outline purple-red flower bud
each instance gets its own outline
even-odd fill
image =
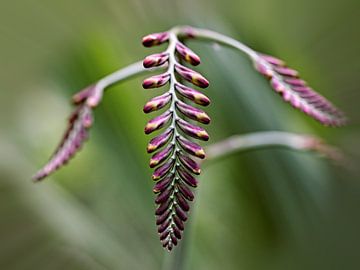
[[[172,225],[172,227],[174,235],[177,239],[181,239],[182,237],[181,232],[182,231],[178,229],[176,225]]]
[[[272,56],[267,55],[263,54],[261,54],[261,58],[263,59],[269,63],[273,65],[279,66],[283,66],[285,65],[284,61],[281,60]]]
[[[147,152],[150,153],[154,152],[155,151],[163,146],[169,141],[172,136],[174,132],[174,131],[172,128],[165,131],[165,132],[153,138],[149,143],[147,147]]]
[[[201,140],[207,141],[209,140],[209,136],[205,129],[204,129],[200,127],[189,123],[181,119],[177,119],[176,122],[176,123],[181,130],[188,135]]]
[[[186,186],[186,184],[181,183],[177,183],[177,185],[176,186],[179,191],[187,200],[192,201],[193,201],[194,197],[194,195],[192,191]]]
[[[201,172],[200,166],[194,160],[187,156],[180,153],[178,153],[178,158],[183,165],[190,171],[195,174],[199,175]]]
[[[146,47],[150,47],[154,46],[159,45],[169,40],[169,33],[167,32],[163,32],[159,33],[156,33],[150,34],[142,38],[142,44]]]
[[[210,99],[206,96],[200,92],[198,91],[183,85],[179,84],[175,84],[175,88],[178,93],[196,103],[197,104],[205,106],[208,106],[210,103]]]
[[[148,78],[143,81],[142,85],[144,89],[157,88],[162,86],[166,84],[170,79],[170,74],[166,73],[158,75],[156,75]]]
[[[170,93],[166,93],[164,94],[156,97],[147,102],[144,107],[143,110],[145,113],[149,113],[160,109],[164,107],[171,101],[172,96]]]
[[[181,179],[187,184],[193,187],[197,187],[198,182],[197,181],[191,174],[186,171],[183,167],[179,166],[178,170],[177,171]]]
[[[175,205],[175,212],[178,217],[183,221],[186,221],[187,220],[187,216],[186,212],[183,211],[179,206]]]
[[[156,218],[156,225],[159,225],[163,223],[169,216],[171,212],[171,210],[169,209],[166,211],[161,215]]]
[[[159,233],[163,233],[169,226],[171,222],[170,218],[169,220],[168,220],[163,223],[158,227],[158,231]]]
[[[175,214],[173,217],[173,220],[177,228],[182,231],[184,230],[184,225],[183,221],[179,219]]]
[[[187,47],[183,44],[179,42],[177,42],[176,46],[176,50],[181,56],[184,60],[191,64],[195,66],[200,64],[200,57],[196,54],[189,48]]]
[[[176,201],[177,203],[181,208],[183,210],[186,212],[190,210],[190,207],[188,203],[185,198],[180,194],[182,193],[177,192],[175,195]]]
[[[168,200],[170,196],[172,193],[172,189],[166,189],[166,190],[162,192],[156,197],[155,202],[156,204],[160,204],[163,203]]]
[[[169,146],[153,155],[151,159],[150,160],[150,165],[149,163],[150,168],[153,168],[163,163],[172,153],[175,147],[174,144],[170,144]]]
[[[209,82],[199,73],[194,71],[195,70],[190,69],[179,64],[176,64],[175,67],[176,72],[182,77],[186,80],[192,83],[197,86],[198,86],[202,88],[206,88],[209,86]]]
[[[204,124],[209,124],[211,120],[209,116],[202,110],[191,106],[184,103],[185,102],[177,101],[176,103],[176,107],[181,113],[190,118]]]
[[[274,70],[278,73],[284,76],[293,77],[298,77],[299,75],[298,71],[292,69],[287,67],[274,67]]]
[[[146,57],[143,62],[143,66],[146,68],[148,68],[160,66],[167,62],[169,58],[169,54],[165,52],[161,53],[155,54],[153,54]]]
[[[170,174],[163,179],[157,182],[153,188],[153,192],[155,193],[158,193],[163,191],[171,184],[174,177],[174,174]]]
[[[195,143],[188,140],[180,136],[176,138],[176,139],[179,144],[186,152],[199,158],[204,159],[205,157],[205,152],[202,147]]]
[[[152,178],[155,182],[156,181],[160,179],[166,175],[173,167],[175,163],[175,160],[173,159],[171,159],[163,165],[157,168],[154,172],[152,176]]]
[[[169,200],[164,203],[160,204],[158,208],[156,209],[155,214],[158,216],[162,215],[168,208],[171,202],[171,200]]]
[[[149,134],[156,130],[160,129],[169,122],[169,120],[173,117],[173,113],[169,111],[167,111],[162,114],[150,120],[145,127],[144,132],[145,130],[145,134]]]

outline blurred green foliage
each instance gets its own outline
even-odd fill
[[[360,219],[358,208],[360,202],[359,165],[360,155],[359,73],[360,67],[359,48],[360,2],[356,0],[331,1],[259,0],[248,1],[224,0],[171,1],[163,0],[133,1],[98,0],[60,1],[2,0],[0,4],[0,191],[0,269],[256,269],[359,269]],[[143,127],[148,117],[142,114],[142,105],[155,92],[143,91],[138,78],[112,88],[106,95],[103,103],[96,111],[96,123],[85,149],[65,168],[40,184],[35,185],[30,182],[30,177],[49,155],[60,138],[70,107],[67,101],[72,94],[105,75],[154,51],[142,48],[139,41],[144,34],[165,30],[177,24],[188,24],[220,31],[240,39],[255,49],[282,57],[299,70],[312,85],[346,112],[351,120],[350,125],[340,129],[326,129],[282,102],[272,91],[265,80],[253,71],[246,58],[231,50],[191,41],[191,46],[202,58],[201,72],[211,79],[211,87],[207,91],[213,102],[209,111],[214,121],[209,130],[214,142],[233,134],[262,130],[287,130],[321,135],[344,150],[349,160],[348,167],[334,167],[325,161],[306,153],[294,153],[284,150],[263,150],[229,157],[205,167],[186,238],[173,254],[165,253],[158,242],[153,214],[154,210],[148,156],[144,151],[148,138],[143,133]]]

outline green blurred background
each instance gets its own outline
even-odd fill
[[[360,185],[359,181],[360,139],[359,86],[360,56],[360,2],[356,0],[221,0],[134,0],[130,1],[102,0],[53,1],[35,0],[0,0],[0,269],[216,269],[360,269]],[[203,64],[198,69],[212,81],[207,93],[213,100],[208,112],[214,120],[209,128],[212,143],[234,134],[266,130],[284,130],[319,135],[345,151],[349,161],[347,166],[335,166],[312,154],[276,149],[239,154],[205,165],[186,238],[173,254],[166,253],[159,244],[154,223],[152,183],[147,165],[149,156],[144,151],[149,138],[143,134],[143,127],[149,117],[142,114],[142,105],[155,92],[143,91],[140,84],[142,77],[112,88],[106,95],[102,104],[96,111],[96,124],[91,132],[91,140],[70,165],[40,184],[31,184],[30,177],[47,159],[56,145],[65,127],[65,120],[71,109],[68,101],[72,94],[105,75],[160,49],[144,49],[140,43],[141,36],[152,32],[163,31],[177,24],[185,24],[217,30],[243,41],[255,49],[284,58],[292,66],[296,67],[312,85],[346,112],[351,121],[348,126],[340,129],[325,128],[291,108],[272,92],[266,80],[253,71],[248,59],[232,50],[192,41],[189,45],[201,55]]]

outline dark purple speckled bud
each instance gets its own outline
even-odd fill
[[[190,69],[179,64],[176,64],[175,67],[176,72],[182,77],[186,80],[192,83],[197,86],[198,86],[202,88],[206,88],[209,86],[209,82],[200,74],[191,69]]]
[[[153,168],[163,163],[172,153],[175,147],[174,143],[167,146],[167,147],[153,155],[151,159],[150,160],[150,165],[149,163],[150,168]]]
[[[175,214],[173,217],[173,220],[177,228],[182,231],[184,230],[184,225],[183,221],[179,219]]]
[[[178,93],[196,103],[197,104],[205,106],[208,106],[210,103],[210,99],[205,95],[198,91],[183,85],[177,83],[176,85],[175,83],[175,89],[176,89]]]
[[[172,159],[168,161],[163,165],[157,168],[154,172],[152,176],[152,178],[155,182],[156,181],[160,179],[166,175],[173,167],[175,163],[175,161],[176,160]]]
[[[172,174],[165,177],[165,178],[157,182],[153,188],[153,192],[156,193],[158,193],[163,191],[172,183],[174,176],[174,174]]]
[[[166,202],[168,200],[172,193],[172,189],[166,189],[165,191],[159,194],[158,195],[155,200],[156,205],[157,204],[160,204]]]
[[[177,238],[174,236],[176,235],[170,234],[171,242],[176,246],[178,242]]]
[[[156,225],[160,225],[161,224],[169,217],[171,212],[173,212],[169,209],[166,211],[161,215],[156,218]]]
[[[181,192],[181,193],[187,200],[192,201],[193,201],[194,197],[194,195],[192,191],[186,186],[186,184],[181,183],[177,183],[176,187],[178,188],[179,192]]]
[[[142,44],[146,47],[150,47],[154,46],[159,45],[169,40],[169,33],[167,32],[159,32],[161,33],[156,33],[150,34],[142,38]]]
[[[167,62],[169,58],[169,54],[165,52],[161,53],[155,54],[153,54],[146,57],[143,62],[143,66],[146,68],[148,68],[160,66]]]
[[[171,200],[168,200],[167,202],[160,204],[160,205],[156,210],[155,214],[158,216],[162,215],[168,208],[171,202]]]
[[[179,219],[176,215],[171,216],[173,217],[173,220],[177,228],[182,231],[184,230],[184,225],[183,221]]]
[[[148,78],[144,80],[142,85],[144,89],[156,88],[160,87],[164,85],[168,82],[170,78],[170,74],[166,73],[158,75],[156,75]]]
[[[176,46],[176,50],[184,60],[191,64],[195,66],[200,64],[200,57],[196,54],[190,49],[186,46],[180,42],[177,42]]]
[[[143,110],[145,113],[149,113],[160,109],[164,107],[171,101],[172,96],[170,93],[166,93],[164,94],[156,97],[147,102],[144,107]]]
[[[166,231],[160,234],[160,239],[161,241],[166,239],[168,236],[170,232],[171,231],[167,230]]]
[[[182,237],[181,232],[178,227],[174,225],[172,226],[173,232],[174,234],[177,239],[181,239]]]
[[[209,140],[209,136],[207,132],[202,128],[198,126],[191,124],[181,119],[177,119],[179,120],[176,120],[176,123],[181,130],[188,135],[194,137],[194,138],[206,141]]]
[[[172,136],[174,132],[175,131],[171,128],[170,128],[163,133],[153,138],[149,143],[147,147],[147,152],[150,153],[154,152],[155,151],[163,146],[169,141]]]
[[[181,163],[190,171],[195,174],[199,175],[201,172],[200,166],[194,160],[187,156],[180,153],[178,153],[178,157]]]
[[[189,173],[181,166],[179,166],[178,171],[177,169],[178,174],[183,181],[187,184],[193,187],[197,187],[198,182],[197,181],[193,176]]]
[[[177,141],[179,144],[184,150],[190,154],[202,159],[206,158],[205,157],[205,153],[202,147],[197,144],[186,139],[182,137],[177,137]]]
[[[204,124],[209,124],[210,122],[211,121],[209,116],[202,110],[189,105],[184,103],[185,102],[177,101],[176,103],[176,107],[181,113],[190,118]]]
[[[169,220],[168,220],[161,224],[158,228],[158,233],[163,233],[169,226],[171,222],[170,218]]]
[[[156,130],[160,129],[161,128],[169,122],[173,115],[172,112],[168,111],[167,111],[162,114],[150,120],[145,127],[145,134],[149,134]]]
[[[182,210],[186,212],[190,210],[190,207],[188,203],[181,193],[179,192],[178,191],[175,195],[176,200],[178,205],[180,206]]]
[[[185,212],[178,206],[176,205],[174,206],[176,215],[183,221],[186,221],[187,220],[187,216],[186,212]]]

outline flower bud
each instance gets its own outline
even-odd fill
[[[156,209],[155,214],[158,216],[162,215],[168,208],[171,202],[171,200],[169,200],[164,203],[160,204],[158,208]]]
[[[172,129],[168,129],[168,130],[161,134],[153,138],[149,143],[147,147],[147,152],[150,153],[154,152],[155,151],[163,146],[169,141],[172,136],[174,132],[174,130]]]
[[[192,191],[185,185],[187,184],[180,183],[179,182],[176,186],[178,190],[187,200],[192,201],[193,201],[194,197],[194,195]]]
[[[274,70],[278,73],[284,76],[293,77],[298,77],[299,75],[298,71],[292,69],[287,67],[274,67]]]
[[[156,75],[148,78],[143,81],[142,85],[144,89],[157,88],[162,86],[166,84],[170,79],[170,74],[166,73],[158,75]]]
[[[184,60],[191,64],[195,66],[200,64],[200,57],[196,54],[190,49],[183,44],[179,42],[177,42],[176,46],[176,50],[181,56]]]
[[[171,184],[174,177],[174,174],[172,174],[168,176],[156,183],[154,187],[153,186],[153,191],[154,193],[158,193],[163,191]]]
[[[189,170],[193,173],[199,175],[201,172],[200,166],[192,159],[189,157],[180,153],[178,153],[178,157],[181,163]]]
[[[159,45],[169,40],[169,33],[167,32],[163,32],[159,33],[156,33],[150,34],[142,38],[142,44],[146,47],[150,47],[154,46]]]
[[[199,158],[204,159],[205,157],[205,153],[202,147],[195,143],[188,140],[180,136],[176,138],[176,139],[179,144],[186,152]]]
[[[210,122],[210,118],[205,112],[200,109],[193,107],[184,103],[180,101],[177,101],[176,103],[176,107],[181,113],[190,118],[204,124],[209,124]]]
[[[184,225],[183,221],[181,221],[175,214],[173,217],[173,220],[177,228],[182,231],[184,230]]]
[[[143,66],[146,68],[148,68],[160,66],[167,62],[169,58],[169,54],[164,52],[163,53],[155,54],[150,55],[145,58],[143,62]]]
[[[177,119],[179,120],[176,120],[176,123],[181,130],[188,135],[201,140],[207,141],[209,140],[209,136],[205,129],[204,129],[200,127],[189,123],[181,119]]]
[[[183,85],[177,83],[175,86],[176,91],[183,96],[200,105],[207,106],[210,104],[210,99],[206,96],[200,92],[198,91]]]
[[[280,66],[284,66],[285,65],[284,61],[281,60],[272,56],[266,55],[265,54],[261,54],[261,58],[272,65]]]
[[[164,94],[156,97],[147,102],[144,107],[143,110],[145,113],[149,113],[160,109],[164,107],[171,101],[172,96],[170,93],[166,93]]]
[[[174,149],[174,145],[172,144],[169,145],[169,146],[153,155],[151,159],[150,160],[150,168],[153,168],[161,164],[162,163],[170,156]]]
[[[175,205],[175,212],[178,217],[183,221],[186,221],[187,220],[187,216],[186,212],[183,211],[179,206]]]
[[[175,236],[177,239],[181,239],[182,238],[181,231],[182,230],[178,229],[176,225],[172,225],[173,232]]]
[[[169,216],[171,212],[171,210],[169,209],[166,211],[161,215],[156,218],[156,225],[159,225],[163,223]]]
[[[202,88],[206,88],[209,86],[209,82],[200,74],[199,73],[192,70],[179,64],[176,64],[175,67],[176,72],[182,77],[186,80],[192,83],[197,86],[201,87]]]
[[[169,226],[171,222],[170,218],[169,220],[168,220],[161,224],[158,228],[158,233],[163,233]]]
[[[173,159],[171,159],[163,165],[157,168],[154,172],[152,176],[152,178],[155,182],[156,181],[160,179],[166,175],[173,167],[175,163],[175,160]]]
[[[172,117],[172,112],[168,111],[166,111],[166,112],[150,120],[145,127],[145,134],[149,134],[156,130],[160,129],[169,122],[169,121]]]
[[[180,166],[177,171],[180,177],[184,182],[190,186],[195,187],[197,187],[198,182],[197,181],[195,178],[182,167]]]
[[[167,189],[161,193],[156,197],[155,202],[156,204],[160,204],[166,202],[169,198],[172,192],[172,189]]]
[[[185,198],[181,195],[182,194],[178,192],[178,193],[175,194],[176,201],[177,203],[180,207],[180,208],[186,212],[189,211],[190,207],[188,203]]]

